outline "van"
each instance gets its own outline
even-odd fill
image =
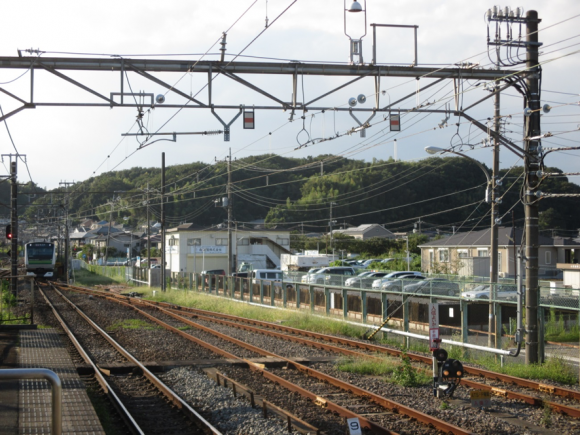
[[[283,277],[283,273],[281,270],[267,269],[256,269],[251,272],[252,283],[256,284],[259,283],[259,280],[263,280],[277,282],[281,282]],[[265,282],[266,285],[270,283]]]

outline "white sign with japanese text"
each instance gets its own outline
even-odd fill
[[[210,246],[199,245],[195,246],[191,246],[189,247],[190,253],[203,254],[227,254],[227,246]]]
[[[430,348],[432,350],[436,349],[439,347],[437,342],[433,341],[439,339],[439,313],[438,304],[434,303],[429,303],[429,326]]]

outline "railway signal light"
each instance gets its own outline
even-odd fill
[[[12,236],[11,224],[8,224],[6,227],[6,238],[8,239],[12,239],[13,235]]]

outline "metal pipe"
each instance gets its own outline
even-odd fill
[[[49,381],[52,386],[52,411],[51,434],[56,435],[62,435],[62,384],[60,379],[56,373],[47,369],[34,368],[32,369],[0,369],[0,379],[7,380],[30,379],[43,379]]]

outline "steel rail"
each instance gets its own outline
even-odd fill
[[[210,316],[219,317],[273,329],[297,335],[300,335],[341,344],[346,344],[352,347],[377,352],[390,354],[396,356],[400,356],[403,352],[399,350],[364,342],[293,328],[274,323],[245,318],[186,307],[177,307],[174,305],[162,302],[149,301],[147,302],[162,306],[172,307],[194,313],[201,313]],[[542,392],[546,392],[563,397],[580,401],[580,392],[558,386],[548,385],[540,382],[499,373],[475,367],[464,366],[465,372],[471,375],[499,381],[524,387]],[[411,359],[432,366],[432,359],[431,357],[409,352],[405,352]]]
[[[302,396],[314,402],[321,402],[320,397],[315,394],[292,383],[272,373],[267,371],[259,365],[245,359],[241,358],[215,347],[192,336],[184,333],[185,338],[219,354],[226,356],[232,359],[245,362],[251,370],[259,372],[264,377],[275,383],[278,383],[288,390],[299,393]],[[383,427],[329,400],[324,399],[324,407],[346,418],[358,418],[361,426],[374,431],[373,433],[384,435],[398,435],[398,433]],[[103,295],[104,298],[127,307],[135,310],[145,317],[165,328],[173,332],[183,332],[148,314],[131,303],[123,301],[116,297],[110,297],[110,295]],[[217,333],[208,328],[204,328],[209,332],[223,339],[265,356],[270,356],[281,358],[277,355],[260,349],[248,344],[222,334]],[[178,319],[189,325],[202,330],[201,325],[186,321],[188,319]],[[150,306],[161,311],[165,311],[163,308]]]
[[[113,339],[93,321],[79,308],[60,292],[53,283],[54,290],[85,320],[106,340],[121,354],[138,368],[149,381],[178,408],[182,410],[189,419],[196,424],[201,425],[200,429],[207,431],[215,435],[223,435],[215,428],[160,380],[125,349]]]
[[[194,313],[184,312],[180,310],[172,309],[167,310],[178,315],[194,316],[198,319],[240,329],[306,345],[312,347],[359,358],[363,358],[381,360],[380,358],[352,350],[325,344],[305,339],[298,337],[251,326]],[[540,406],[549,405],[553,410],[576,418],[580,418],[580,409],[573,407],[549,401],[533,396],[508,390],[492,387],[489,385],[462,378],[461,383],[471,388],[489,391],[496,395],[505,397],[509,399],[520,400],[535,406]]]
[[[283,360],[289,365],[309,376],[328,383],[343,390],[372,401],[387,409],[392,410],[400,414],[413,418],[422,423],[436,428],[445,432],[461,435],[472,434],[470,432],[432,416],[353,385],[303,365],[292,360],[254,346],[193,322],[162,307],[134,298],[117,295],[112,297],[108,294],[105,298],[134,309],[162,326],[167,325],[172,330],[177,330],[139,309],[135,303],[149,306],[184,323],[247,349],[254,351],[264,356],[271,356]],[[267,371],[256,364],[246,361],[252,369],[260,372],[265,377],[303,395],[305,390]],[[340,407],[324,398],[325,407],[330,408],[331,405],[338,412]],[[314,393],[307,392],[306,398],[320,401]],[[379,426],[369,420],[365,421],[362,425],[368,424],[370,430],[372,425]],[[357,415],[360,421],[364,419],[361,415]],[[126,298],[128,302],[122,301],[121,298]]]
[[[363,342],[298,329],[267,322],[187,307],[183,307],[163,302],[147,301],[148,305],[165,306],[169,309],[181,313],[186,312],[209,321],[217,321],[216,317],[278,330],[292,334],[275,335],[281,338],[329,351],[338,352],[348,355],[371,358],[370,356],[346,349],[300,339],[295,335],[300,335],[346,345],[360,349],[388,354],[399,357],[403,352],[398,350]],[[504,382],[555,395],[580,400],[580,393],[573,390],[563,388],[476,368],[464,366],[465,372],[471,375]],[[463,378],[462,383],[468,387],[490,391],[496,395],[503,396],[510,399],[520,400],[535,406],[549,405],[554,411],[580,419],[580,409],[573,407],[541,399],[533,396],[494,387]],[[414,353],[405,353],[413,360],[432,366],[432,358]],[[273,331],[258,329],[257,332],[269,335],[274,335]],[[116,294],[115,297],[132,300],[132,298]],[[91,290],[83,289],[81,290],[91,292]]]
[[[85,362],[92,367],[96,378],[103,391],[107,394],[113,405],[131,432],[138,435],[144,435],[145,433],[139,426],[137,422],[133,418],[130,413],[125,407],[118,396],[110,386],[103,375],[78,341],[76,337],[70,329],[65,320],[61,317],[56,308],[51,302],[40,286],[38,286],[38,290],[43,297],[46,303],[51,309],[54,315],[67,335],[77,351]]]

